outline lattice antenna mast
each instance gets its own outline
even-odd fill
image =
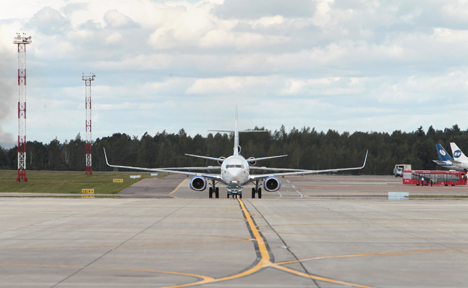
[[[92,122],[91,118],[92,114],[91,105],[91,82],[94,81],[95,75],[93,74],[86,76],[83,73],[82,79],[85,83],[85,97],[86,119],[86,174],[92,175],[92,145],[93,141],[92,136]]]
[[[21,34],[17,33],[16,37],[13,38],[13,44],[17,44],[18,48],[18,84],[19,88],[18,97],[18,172],[17,181],[19,182],[22,180],[27,183],[26,170],[26,45],[32,43],[31,36],[27,37],[25,33]]]

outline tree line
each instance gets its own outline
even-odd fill
[[[354,173],[377,175],[391,174],[395,163],[411,164],[414,169],[440,169],[431,161],[438,158],[434,144],[439,143],[448,150],[450,142],[455,142],[463,151],[468,152],[468,130],[462,132],[457,124],[443,130],[436,130],[431,126],[425,132],[422,126],[412,132],[402,132],[398,130],[391,133],[369,132],[339,133],[333,130],[317,132],[315,128],[305,127],[301,129],[294,128],[287,132],[284,126],[277,130],[271,131],[256,127],[253,130],[265,130],[265,133],[240,133],[241,154],[245,157],[261,157],[287,154],[289,157],[261,161],[257,166],[309,169],[325,169],[361,166],[367,149],[369,152],[366,169]],[[218,165],[213,161],[185,156],[186,153],[216,157],[233,155],[233,134],[209,134],[205,137],[198,134],[191,138],[182,128],[177,134],[164,131],[152,136],[146,133],[140,138],[126,134],[116,133],[109,137],[98,138],[93,144],[92,163],[93,171],[108,171],[112,169],[106,166],[103,150],[105,147],[111,164],[145,167],[172,167]],[[35,141],[27,143],[27,170],[62,170],[85,171],[85,142],[78,133],[75,139],[61,143],[56,138],[47,144]],[[6,149],[0,147],[0,169],[17,169],[17,147]]]

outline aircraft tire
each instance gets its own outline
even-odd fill
[[[261,188],[258,188],[258,198],[261,199],[262,197],[262,193]]]
[[[213,191],[212,187],[209,187],[209,198],[212,198]]]
[[[215,190],[216,198],[219,198],[219,187],[216,187]]]
[[[255,188],[252,188],[252,197],[254,200],[255,196],[255,192],[256,194]]]

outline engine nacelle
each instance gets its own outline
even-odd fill
[[[217,163],[220,165],[222,165],[224,161],[226,158],[227,157],[222,156],[218,158],[222,160],[218,160]]]
[[[192,190],[199,191],[203,191],[205,190],[207,186],[207,182],[205,178],[201,176],[194,176],[190,181],[190,187]]]
[[[256,159],[253,157],[251,157],[247,159],[249,165],[251,166],[255,166],[257,163],[257,161],[253,161],[250,159]]]
[[[269,176],[271,177],[266,178],[263,183],[264,190],[268,192],[274,192],[278,191],[281,187],[281,181],[277,178],[273,176]]]

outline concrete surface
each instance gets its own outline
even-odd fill
[[[389,191],[407,191],[411,193],[466,195],[468,187],[428,187],[402,186],[400,178],[381,176],[332,176],[322,175],[284,179],[280,193],[264,193],[264,199],[251,199],[249,194],[240,199],[226,199],[225,189],[221,199],[207,199],[207,193],[190,191],[184,177],[158,190],[158,196],[172,198],[70,199],[42,198],[0,198],[0,287],[188,287],[192,286],[213,287],[466,287],[468,282],[468,200],[416,200],[394,201],[385,198]]]

